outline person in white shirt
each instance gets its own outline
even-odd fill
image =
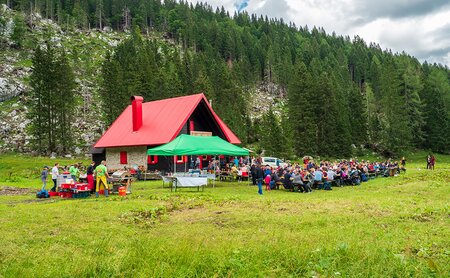
[[[59,163],[55,163],[54,167],[53,167],[51,172],[52,178],[54,185],[51,190],[51,191],[56,192],[57,182],[57,178],[59,174],[59,168],[58,170]]]
[[[334,171],[330,168],[329,170],[328,168],[327,175],[327,180],[331,182],[333,182],[335,175],[336,175]]]

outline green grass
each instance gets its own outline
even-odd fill
[[[207,187],[203,193],[184,188],[176,193],[161,187],[161,182],[138,182],[133,185],[133,194],[123,198],[117,196],[76,200],[49,199],[39,200],[30,195],[0,196],[0,277],[113,277],[338,277],[448,277],[450,273],[450,217],[449,164],[442,164],[435,171],[415,170],[420,166],[413,163],[407,173],[398,177],[376,179],[357,187],[335,188],[332,192],[316,191],[311,194],[303,194],[280,191],[264,192],[264,196],[257,196],[256,188],[245,183],[218,183],[215,188]]]
[[[0,157],[0,186],[3,185],[32,188],[40,188],[42,185],[40,179],[40,174],[44,166],[48,166],[51,168],[57,161],[62,166],[70,165],[77,162],[83,162],[84,165],[88,165],[90,160],[85,158],[74,158],[70,159],[64,158],[51,159],[47,157],[32,156],[19,154],[2,154]],[[51,184],[51,180],[49,177],[49,181]]]

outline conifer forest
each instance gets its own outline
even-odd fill
[[[28,103],[29,133],[33,139],[33,150],[40,152],[57,149],[59,145],[68,151],[76,140],[67,130],[73,122],[74,110],[96,100],[100,113],[94,114],[107,128],[129,103],[130,95],[141,95],[148,101],[203,92],[212,103],[214,109],[241,140],[244,146],[250,146],[267,154],[290,159],[307,155],[346,157],[359,148],[369,149],[386,156],[397,156],[407,149],[420,149],[443,153],[450,153],[450,71],[447,66],[419,61],[407,53],[394,53],[388,49],[383,49],[375,42],[366,42],[360,37],[343,36],[320,27],[300,26],[278,19],[241,12],[230,14],[223,8],[214,8],[207,4],[192,4],[182,1],[158,0],[0,0],[15,12],[13,28],[7,42],[0,38],[0,52],[10,48],[19,51],[29,50],[32,54],[32,71],[29,80]],[[34,32],[34,22],[37,12],[44,19],[49,19],[60,27],[61,32],[98,32],[123,34],[117,45],[104,47],[104,53],[98,63],[84,64],[76,52],[63,49],[49,37],[41,43],[30,43],[30,34]],[[89,98],[80,96],[79,84],[85,79],[94,80]],[[262,87],[276,95],[275,103],[254,96]],[[265,110],[257,116],[250,112],[256,103]],[[8,25],[0,14],[0,34]],[[54,121],[60,124],[47,124]]]

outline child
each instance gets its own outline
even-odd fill
[[[48,171],[49,167],[44,165],[43,170],[41,173],[41,179],[43,186],[42,185],[42,190],[45,190],[48,174]]]
[[[270,187],[271,177],[268,173],[265,178],[266,190],[269,190],[270,192]]]

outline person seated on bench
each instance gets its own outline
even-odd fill
[[[321,169],[318,169],[313,172],[314,174],[314,183],[317,189],[321,189],[323,188],[323,184],[322,180],[323,176],[323,173]],[[315,168],[310,169],[312,170]]]
[[[274,171],[272,174],[272,181],[274,181],[275,185],[276,186],[272,189],[276,189],[278,190],[283,183],[282,182],[280,177],[278,176],[277,171]]]
[[[297,169],[293,171],[292,178],[292,183],[294,190],[294,191],[303,192],[304,192],[302,177],[302,176],[298,171]]]
[[[344,185],[353,185],[350,175],[351,171],[351,169],[345,168],[343,171],[343,181]]]
[[[336,185],[340,187],[343,186],[342,173],[342,171],[340,167],[338,167],[335,172],[334,180],[336,184]]]
[[[305,193],[312,192],[312,186],[314,182],[314,178],[312,169],[309,171],[304,169],[302,172],[302,176],[303,188]]]
[[[235,181],[237,180],[238,172],[239,172],[237,166],[234,164],[231,168],[232,180]]]
[[[326,171],[326,180],[324,186],[325,189],[328,190],[332,190],[332,184],[334,181],[335,173],[331,168],[329,169],[325,168],[324,170]]]
[[[293,189],[291,177],[291,173],[287,170],[284,171],[283,180],[283,185],[286,190],[294,191],[293,190]]]
[[[360,174],[359,170],[357,170],[354,166],[351,170],[350,174],[350,178],[352,185],[360,185],[361,180],[360,178]]]

